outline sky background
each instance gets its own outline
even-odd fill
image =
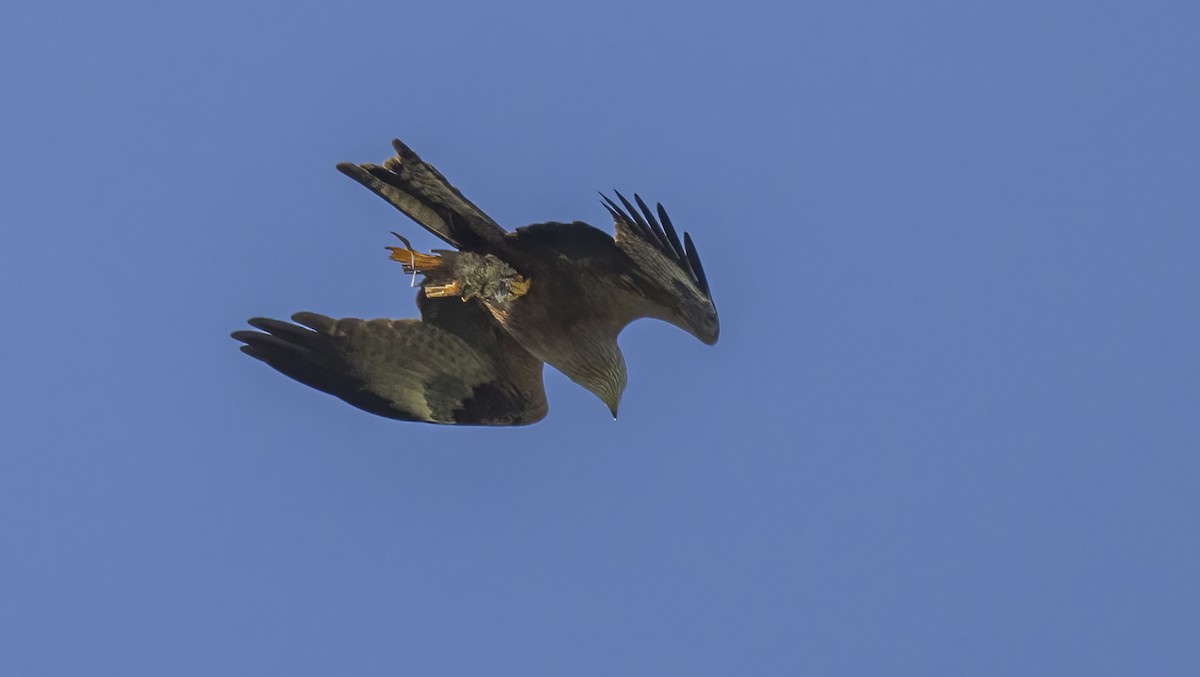
[[[1200,8],[1195,2],[390,2],[377,3],[9,3],[0,14],[0,205],[3,332],[0,336],[0,673],[7,675],[1195,675],[1200,668]],[[638,322],[620,337],[631,377],[616,424],[596,398],[548,368],[549,418],[524,429],[455,429],[378,419],[290,380],[239,353],[229,335],[253,315],[414,316],[409,282],[384,250],[396,229],[427,249],[435,239],[334,169],[336,161],[382,161],[401,137],[503,225],[579,219],[610,228],[595,191],[615,188],[663,202],[701,250],[723,324],[720,343],[710,348],[665,323]]]

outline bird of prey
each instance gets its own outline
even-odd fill
[[[615,200],[601,196],[615,224],[615,237],[586,223],[541,223],[506,231],[467,199],[435,169],[399,140],[392,142],[396,154],[381,165],[341,163],[336,168],[376,194],[455,249],[419,253],[397,234],[404,246],[387,247],[406,273],[423,276],[416,298],[422,319],[334,319],[306,311],[293,315],[290,322],[256,317],[247,322],[258,331],[234,331],[242,351],[292,378],[371,413],[399,420],[468,425],[522,425],[542,420],[548,409],[542,379],[543,362],[549,364],[600,398],[615,418],[628,376],[616,337],[630,321],[648,316],[672,323],[709,345],[716,343],[720,327],[706,276],[689,234],[681,240],[661,204],[653,210],[635,193],[633,204],[618,192]]]

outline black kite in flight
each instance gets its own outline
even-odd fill
[[[293,323],[263,318],[248,320],[257,331],[234,331],[243,351],[290,377],[372,413],[396,419],[446,424],[517,425],[537,422],[548,412],[541,369],[546,362],[600,398],[615,416],[626,382],[626,367],[616,339],[628,322],[648,316],[674,324],[711,346],[718,338],[719,322],[704,272],[689,235],[680,239],[661,204],[653,211],[635,194],[636,207],[617,192],[618,203],[604,196],[604,203],[615,222],[615,238],[586,223],[541,223],[506,232],[403,143],[393,140],[396,155],[380,165],[342,163],[336,167],[456,249],[423,254],[409,247],[388,247],[406,272],[425,275],[416,298],[422,319],[335,319],[308,312],[294,314]]]

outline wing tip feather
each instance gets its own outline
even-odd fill
[[[684,245],[687,258],[695,276],[696,281],[705,294],[711,296],[710,289],[707,277],[700,260],[697,250],[689,233],[684,232]]]
[[[693,242],[689,234],[685,232],[681,242],[678,233],[661,203],[656,203],[656,211],[652,211],[641,197],[635,193],[634,200],[640,209],[635,209],[634,205],[616,189],[612,191],[623,204],[619,205],[601,191],[600,195],[605,208],[618,224],[623,224],[639,237],[675,263],[692,279],[706,296],[711,296],[709,284]],[[658,218],[654,218],[657,211]]]

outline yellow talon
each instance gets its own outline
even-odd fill
[[[443,285],[428,285],[424,286],[426,296],[430,298],[439,298],[457,296],[461,293],[461,287],[458,281],[452,281],[451,283]]]
[[[511,295],[515,298],[520,297],[526,294],[530,288],[531,282],[529,279],[518,277],[508,284]]]
[[[402,263],[405,273],[423,272],[441,267],[444,263],[439,256],[423,254],[414,250],[408,240],[396,233],[392,233],[404,243],[405,247],[386,247],[391,253],[390,260]]]

